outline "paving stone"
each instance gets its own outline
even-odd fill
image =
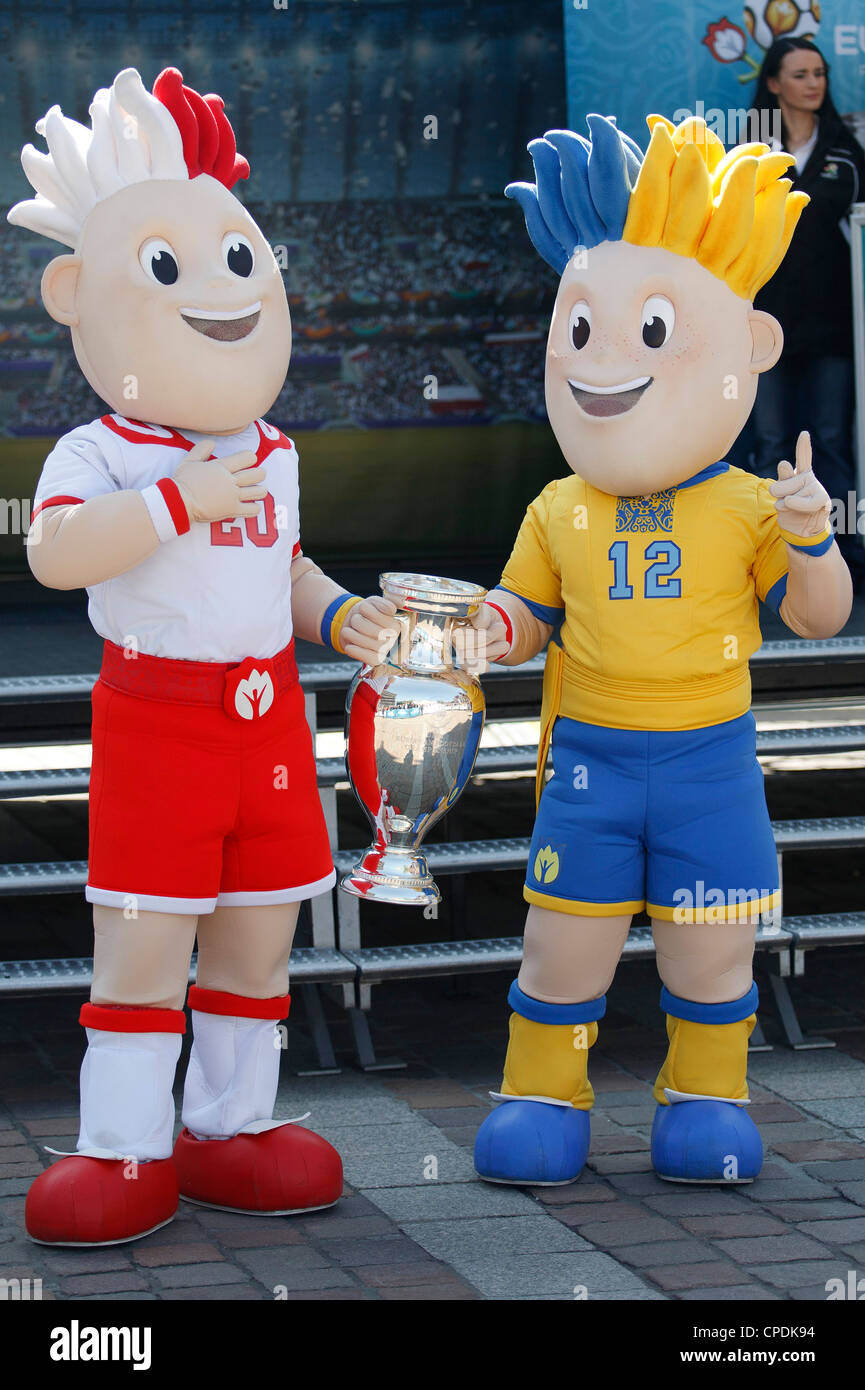
[[[681,1265],[675,1264],[643,1268],[644,1277],[651,1279],[665,1290],[672,1291],[709,1287],[713,1288],[741,1284],[741,1270],[734,1265],[721,1261],[710,1261],[703,1263],[696,1263]]]
[[[394,1225],[387,1217],[379,1215],[316,1220],[308,1217],[303,1223],[305,1232],[309,1237],[320,1240],[349,1239],[384,1236],[391,1234],[395,1229]]]
[[[688,1216],[709,1216],[727,1213],[731,1215],[753,1211],[753,1204],[740,1194],[738,1188],[703,1187],[683,1184],[674,1188],[670,1185],[659,1183],[660,1192],[644,1197],[645,1206],[666,1216],[681,1218]]]
[[[641,1136],[624,1131],[598,1135],[593,1133],[591,1146],[593,1155],[619,1154],[640,1151],[648,1151],[648,1141]]]
[[[835,1138],[837,1131],[823,1122],[813,1119],[802,1119],[791,1123],[760,1124],[759,1128],[765,1147],[774,1151],[776,1146],[793,1142],[831,1140]]]
[[[638,1153],[617,1153],[606,1155],[590,1155],[588,1163],[592,1170],[602,1176],[648,1172],[652,1172],[652,1164],[649,1150],[644,1148]]]
[[[760,1177],[755,1183],[739,1185],[738,1189],[745,1196],[756,1202],[765,1203],[782,1200],[792,1200],[825,1199],[834,1195],[832,1188],[824,1182],[819,1182],[803,1174],[797,1177],[769,1178]]]
[[[601,1112],[609,1111],[619,1124],[623,1122],[617,1112],[622,1108],[634,1108],[643,1109],[652,1100],[650,1087],[635,1087],[633,1077],[621,1077],[621,1083],[610,1087],[604,1085],[596,1088],[596,1105]]]
[[[422,1253],[415,1241],[398,1234],[394,1237],[385,1237],[377,1239],[337,1240],[327,1242],[327,1256],[341,1264],[353,1267],[368,1264],[394,1264],[398,1262],[410,1262],[422,1259]]]
[[[865,1239],[865,1215],[857,1217],[853,1216],[845,1219],[809,1221],[799,1224],[797,1229],[807,1235],[813,1235],[822,1240],[841,1245],[845,1245]]]
[[[157,1245],[135,1251],[135,1259],[139,1265],[152,1268],[213,1261],[222,1261],[224,1258],[215,1245],[204,1242]]]
[[[384,1153],[365,1158],[356,1157],[349,1147],[342,1149],[345,1173],[353,1184],[368,1193],[377,1188],[416,1188],[418,1183],[426,1181],[428,1186],[477,1183],[477,1174],[471,1153],[454,1145],[433,1128],[423,1143],[410,1154]],[[429,1171],[430,1159],[436,1160],[436,1179],[425,1179],[425,1171]]]
[[[646,1243],[638,1243],[628,1246],[617,1246],[615,1253],[617,1259],[642,1271],[646,1268],[676,1264],[710,1262],[717,1259],[717,1252],[711,1245],[684,1234],[679,1239]]]
[[[326,1287],[325,1277],[334,1272],[340,1273],[337,1266],[317,1251],[307,1246],[292,1246],[279,1249],[261,1248],[250,1250],[237,1250],[233,1262],[249,1270],[253,1277],[270,1289],[277,1285],[282,1285],[292,1288]],[[301,1283],[289,1282],[301,1277]],[[341,1278],[335,1282],[339,1284],[347,1281]]]
[[[840,1181],[865,1180],[865,1158],[809,1163],[804,1165],[805,1172],[811,1177],[832,1183]]]
[[[764,1215],[754,1208],[741,1214],[721,1214],[705,1216],[683,1217],[681,1223],[684,1228],[693,1234],[707,1238],[757,1237],[783,1234],[790,1230],[781,1220]]]
[[[465,1301],[481,1300],[481,1295],[468,1285],[452,1279],[449,1283],[437,1285],[397,1286],[383,1287],[378,1291],[380,1299],[387,1301]]]
[[[777,1144],[772,1145],[773,1152],[778,1153],[792,1162],[807,1164],[814,1161],[849,1159],[861,1158],[865,1152],[860,1144],[848,1141],[812,1140]]]
[[[469,1109],[464,1108],[428,1107],[418,1108],[416,1113],[429,1123],[441,1128],[454,1123],[462,1125],[473,1123],[478,1128],[490,1112],[490,1106],[476,1106]]]
[[[621,1246],[633,1246],[656,1241],[670,1242],[685,1238],[685,1234],[678,1225],[661,1217],[647,1214],[634,1220],[612,1223],[598,1222],[581,1225],[580,1234],[600,1248],[616,1250]]]
[[[850,1201],[865,1207],[865,1180],[851,1181],[843,1180],[837,1183],[837,1187],[843,1196]]]
[[[822,1200],[818,1199],[810,1202],[781,1202],[769,1204],[770,1213],[789,1223],[810,1222],[818,1222],[831,1218],[844,1219],[865,1216],[865,1210],[853,1203],[840,1198],[833,1197]]]
[[[299,1228],[291,1223],[291,1219],[286,1219],[284,1224],[277,1225],[275,1220],[270,1222],[261,1222],[257,1230],[218,1231],[217,1236],[220,1244],[231,1249],[256,1249],[268,1247],[280,1248],[308,1244],[308,1238]]]
[[[32,1117],[26,1121],[26,1129],[34,1136],[66,1136],[73,1135],[77,1138],[79,1131],[79,1119],[77,1114],[65,1116]]]
[[[161,1301],[223,1301],[227,1302],[248,1301],[262,1302],[262,1294],[260,1289],[251,1284],[213,1284],[209,1285],[193,1284],[182,1287],[167,1287],[161,1290],[160,1297]]]
[[[748,1273],[764,1282],[780,1289],[784,1289],[816,1284],[825,1285],[826,1281],[832,1278],[841,1278],[846,1282],[848,1265],[837,1258],[831,1260],[795,1259],[791,1262],[782,1262],[770,1264],[751,1264],[748,1268]]]
[[[458,1083],[443,1079],[415,1080],[397,1078],[382,1083],[394,1097],[405,1102],[415,1108],[468,1106],[473,1107],[477,1105],[477,1097],[469,1090]]]
[[[226,1262],[207,1261],[207,1262],[175,1266],[167,1266],[153,1269],[153,1275],[163,1288],[177,1288],[194,1286],[234,1284],[241,1281],[241,1271],[235,1266]]]
[[[607,1254],[592,1252],[514,1255],[505,1263],[499,1255],[488,1260],[462,1263],[457,1267],[458,1273],[486,1298],[512,1300],[534,1295],[550,1294],[564,1300],[573,1299],[575,1290],[585,1288],[589,1299],[604,1298],[608,1291],[619,1289],[629,1294],[645,1287],[643,1281]]]
[[[584,1170],[579,1180],[573,1183],[554,1187],[536,1187],[525,1190],[544,1205],[552,1207],[565,1206],[575,1203],[609,1202],[620,1200],[617,1192],[612,1189],[601,1179],[597,1177],[588,1170]]]
[[[592,1223],[626,1222],[635,1220],[646,1219],[648,1214],[641,1206],[621,1200],[612,1201],[577,1203],[570,1206],[557,1206],[550,1208],[550,1212],[559,1220],[570,1226],[577,1226]]]
[[[11,1157],[12,1151],[17,1148],[30,1148],[26,1137],[16,1129],[0,1130],[0,1156],[5,1160]]]
[[[818,1259],[831,1253],[819,1242],[794,1232],[788,1234],[755,1238],[718,1239],[714,1242],[720,1251],[742,1266],[758,1262],[765,1264],[771,1261],[780,1261]]]
[[[12,1196],[25,1196],[32,1182],[32,1177],[28,1175],[20,1176],[0,1179],[0,1198]]]
[[[683,1301],[724,1301],[739,1302],[762,1301],[780,1301],[777,1295],[757,1285],[740,1284],[734,1286],[687,1290],[682,1292],[679,1296]]]
[[[430,1222],[404,1223],[403,1229],[409,1237],[434,1257],[450,1264],[497,1256],[505,1263],[515,1254],[584,1250],[592,1248],[586,1239],[541,1212],[536,1215]]]
[[[755,1103],[748,1107],[748,1113],[758,1126],[769,1125],[773,1123],[792,1122],[800,1122],[803,1118],[801,1112],[789,1104],[777,1100],[772,1102],[762,1101]]]
[[[537,1212],[537,1204],[520,1189],[509,1185],[474,1182],[470,1184],[456,1184],[450,1185],[428,1184],[424,1187],[377,1189],[373,1195],[376,1204],[393,1220],[400,1222],[424,1220],[447,1220],[462,1218],[506,1215],[525,1215]]]
[[[146,1280],[139,1274],[127,1270],[71,1276],[61,1279],[61,1292],[66,1296],[74,1296],[92,1294],[124,1293],[129,1291],[146,1290],[148,1286]]]
[[[385,1286],[429,1284],[447,1282],[453,1277],[453,1272],[448,1266],[433,1259],[420,1259],[395,1265],[367,1265],[359,1266],[353,1271],[362,1282],[376,1288]]]
[[[125,1269],[132,1269],[132,1261],[129,1254],[119,1247],[107,1247],[94,1249],[66,1250],[59,1248],[54,1249],[46,1247],[38,1253],[40,1260],[48,1271],[56,1275],[73,1274],[96,1273]]]
[[[865,1127],[865,1097],[861,1093],[857,1096],[833,1099],[812,1099],[803,1104],[803,1108],[841,1129],[856,1126]]]

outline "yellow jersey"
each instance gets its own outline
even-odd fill
[[[561,628],[559,639],[564,655],[557,712],[574,719],[610,727],[649,730],[695,729],[737,718],[750,707],[749,658],[761,643],[757,598],[778,609],[787,587],[788,559],[768,481],[718,462],[677,486],[641,498],[615,498],[574,475],[550,483],[529,507],[499,586],[521,598],[538,617]],[[818,549],[803,540],[802,549]]]

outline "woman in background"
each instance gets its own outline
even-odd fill
[[[828,66],[819,50],[809,39],[781,38],[768,49],[760,73],[754,105],[760,116],[760,139],[765,129],[773,133],[772,145],[794,155],[796,162],[786,176],[812,199],[802,213],[795,237],[778,271],[757,295],[754,305],[778,318],[784,331],[784,352],[777,366],[761,378],[753,414],[754,472],[775,480],[780,459],[792,459],[796,437],[801,429],[810,430],[816,471],[831,497],[844,502],[837,540],[858,585],[865,579],[865,557],[860,538],[840,533],[847,514],[847,493],[856,486],[852,441],[853,393],[853,327],[848,215],[852,204],[865,199],[865,153],[837,112],[829,91]]]

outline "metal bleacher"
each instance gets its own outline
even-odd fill
[[[292,952],[292,986],[302,990],[322,1070],[337,1065],[319,993],[323,987],[346,1009],[361,1066],[379,1067],[367,1024],[374,984],[430,976],[452,976],[518,967],[522,945],[521,937],[465,939],[457,922],[454,940],[380,947],[363,945],[360,900],[336,890],[311,901],[312,945]],[[820,695],[831,685],[833,695],[865,692],[865,638],[851,637],[820,642],[790,641],[766,643],[751,661],[756,704]],[[865,941],[865,910],[809,916],[766,915],[757,932],[757,948],[765,959],[774,1000],[787,1043],[796,1048],[828,1045],[825,1040],[803,1036],[787,987],[787,978],[804,974],[807,952],[821,947],[847,946]],[[72,676],[0,679],[0,742],[58,742],[71,736],[64,710],[81,726],[95,676]],[[528,854],[529,838],[454,841],[429,845],[428,858],[435,877],[523,869]],[[824,755],[865,751],[865,724],[828,724],[758,730],[758,753],[764,757]],[[92,962],[86,958],[0,962],[0,994],[6,997],[80,992],[87,989]],[[780,870],[783,855],[865,845],[865,817],[835,817],[812,820],[784,820],[773,823]],[[0,898],[83,892],[87,871],[85,861],[0,864]],[[516,668],[494,668],[483,677],[488,706],[496,719],[537,715],[543,657]],[[323,709],[332,725],[357,665],[343,661],[300,664],[308,718],[313,731],[320,729]],[[80,795],[88,792],[88,767],[0,772],[0,799]],[[331,757],[318,759],[318,780],[338,873],[347,872],[361,850],[340,847],[337,834],[337,794],[349,794],[343,760]],[[482,747],[473,776],[534,773],[535,746]],[[623,958],[646,959],[653,955],[651,928],[637,923],[630,931]],[[759,1027],[753,1042],[765,1046]]]

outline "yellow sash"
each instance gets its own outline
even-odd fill
[[[539,804],[544,785],[546,763],[551,741],[553,727],[561,705],[562,681],[564,662],[564,650],[551,640],[548,646],[544,673],[540,725],[540,731],[536,777],[536,810]]]

